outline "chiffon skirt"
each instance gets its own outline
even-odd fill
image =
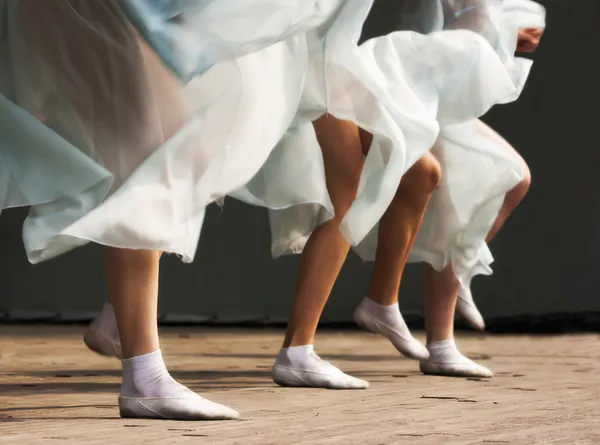
[[[403,26],[413,29],[415,23],[429,34],[413,31],[394,31],[357,45],[358,33],[351,42],[334,33],[352,18],[363,23],[368,12],[364,2],[346,2],[346,11],[354,4],[353,15],[338,15],[324,44],[323,60],[313,57],[310,61],[325,73],[324,102],[329,113],[340,119],[351,121],[375,135],[366,159],[357,196],[339,229],[365,260],[373,260],[377,244],[377,225],[392,200],[403,174],[423,155],[431,149],[442,165],[442,184],[434,194],[411,256],[411,261],[426,261],[439,270],[451,261],[458,279],[467,284],[475,273],[490,273],[491,255],[485,244],[485,239],[506,193],[523,178],[521,162],[504,149],[477,118],[495,104],[511,102],[518,98],[529,72],[531,61],[514,57],[519,27],[544,27],[544,10],[538,4],[524,0],[435,0],[427,15],[404,17]],[[333,212],[325,184],[321,154],[312,126],[297,119],[256,177],[232,195],[247,202],[269,207],[273,256],[301,252],[312,230],[332,216]],[[309,109],[319,95],[306,89],[300,105]],[[298,162],[295,156],[301,150],[312,151],[312,157]],[[450,19],[443,16],[452,7],[454,12],[465,11],[464,15],[450,14]],[[476,2],[481,9],[470,8]],[[439,144],[433,144],[439,134]]]
[[[442,170],[442,178],[438,188],[432,195],[416,239],[408,258],[408,262],[425,262],[440,271],[450,262],[455,274],[463,286],[468,288],[473,277],[478,274],[490,275],[493,257],[485,241],[503,203],[505,194],[524,179],[523,161],[501,137],[478,119],[448,126],[441,130],[440,137],[432,149],[432,153],[440,163]],[[366,261],[374,261],[377,247],[377,232],[373,231],[354,249]]]
[[[184,261],[193,260],[206,206],[247,183],[257,172],[295,119],[308,74],[309,60],[308,32],[313,32],[315,40],[344,4],[342,0],[213,0],[209,1],[115,0],[0,0],[0,208],[31,206],[23,227],[24,244],[30,261],[39,262],[91,241],[114,247],[160,250],[181,255]]]
[[[325,186],[322,161],[311,123],[325,112],[356,123],[375,135],[363,172],[359,193],[340,230],[357,246],[372,231],[394,195],[403,173],[434,144],[441,125],[468,121],[498,103],[512,101],[523,86],[525,66],[502,54],[502,46],[471,30],[435,31],[429,34],[403,30],[357,45],[372,0],[59,0],[0,0],[0,207],[32,206],[22,230],[29,261],[39,262],[91,241],[114,247],[162,250],[180,255],[184,261],[193,261],[206,206],[229,194],[272,209],[276,253],[295,248],[315,225],[331,217],[333,210]],[[486,29],[500,29],[505,23],[494,19]]]

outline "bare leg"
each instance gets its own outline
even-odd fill
[[[421,368],[423,372],[434,374],[489,377],[493,375],[491,371],[473,362],[460,354],[454,343],[453,337],[454,325],[454,315],[456,309],[474,327],[480,329],[484,328],[483,318],[475,306],[469,289],[461,288],[453,272],[451,263],[445,269],[440,272],[435,271],[431,266],[427,265],[425,277],[426,303],[426,325],[428,346],[431,356],[430,361],[421,363]],[[508,217],[523,199],[528,190],[531,180],[530,172],[525,162],[507,142],[483,123],[479,123],[482,132],[495,140],[504,147],[506,151],[519,158],[523,164],[524,179],[515,187],[506,194],[503,204],[485,241],[490,242],[502,227]]]
[[[354,124],[338,120],[332,116],[326,115],[315,121],[314,125],[319,143],[322,149],[326,175],[327,186],[335,211],[335,217],[331,220],[314,230],[307,243],[301,256],[296,285],[287,332],[284,340],[283,347],[313,344],[318,321],[331,291],[348,253],[350,245],[339,231],[339,226],[351,204],[355,198],[363,163],[363,158],[358,130]]]
[[[159,266],[160,253],[155,251],[129,250],[110,248],[105,248],[105,265],[109,294],[108,299],[114,309],[121,338],[122,352],[125,359],[154,352],[159,349],[157,317]]]
[[[432,154],[428,153],[419,160],[404,176],[394,199],[380,222],[378,236],[378,243],[374,270],[369,289],[368,298],[363,301],[354,314],[355,321],[361,326],[372,332],[381,334],[390,340],[395,347],[404,355],[417,359],[426,359],[429,355],[427,349],[411,335],[402,317],[398,307],[398,296],[401,280],[410,250],[413,245],[430,198],[440,181],[441,169],[439,164]]]
[[[454,341],[454,319],[455,309],[458,293],[458,282],[454,274],[451,264],[449,264],[440,272],[436,271],[427,263],[425,274],[425,291],[426,295],[425,308],[425,314],[427,338],[427,345],[430,355],[429,359],[420,362],[420,369],[423,373],[428,374],[464,377],[492,377],[493,373],[488,369],[472,361],[460,353]]]
[[[69,112],[56,114],[50,100],[47,117],[44,108],[32,110],[44,118],[57,119],[64,131],[63,137],[76,143],[88,154],[97,155],[114,177],[113,188],[119,187],[143,161],[185,122],[186,112],[177,88],[169,87],[170,73],[163,67],[158,58],[138,36],[123,14],[117,2],[90,2],[83,0],[34,3],[30,1],[18,2],[19,26],[28,42],[54,72],[50,79],[57,94],[68,102],[68,106],[61,103]],[[235,411],[202,398],[173,380],[166,369],[159,347],[156,315],[158,292],[159,252],[106,248],[106,270],[110,299],[121,336],[123,374],[119,403],[121,417],[164,418],[177,420],[222,419],[238,417]]]
[[[347,255],[350,246],[339,231],[339,225],[355,197],[362,166],[362,152],[368,150],[371,140],[368,134],[359,131],[354,124],[340,121],[330,116],[325,116],[314,123],[318,139],[322,148],[327,178],[327,186],[336,211],[334,219],[316,229],[311,236],[301,257],[296,289],[288,328],[283,347],[312,344],[320,315]],[[379,229],[379,240],[375,269],[369,292],[375,302],[387,305],[397,303],[401,276],[429,199],[440,180],[440,165],[430,153],[422,158],[406,173],[390,206],[382,218]]]
[[[425,314],[427,341],[427,347],[430,355],[429,359],[420,361],[420,370],[426,374],[472,377],[492,377],[493,373],[488,369],[463,356],[457,348],[454,339],[454,320],[459,288],[459,284],[456,278],[451,263],[439,272],[433,269],[430,265],[426,263],[425,278]]]
[[[84,335],[84,342],[93,352],[109,357],[123,358],[120,337],[114,310],[111,300],[111,295],[119,294],[119,289],[109,289],[109,297],[98,315],[89,326]],[[140,279],[148,281],[140,283],[119,282],[121,271],[117,270],[124,262],[125,266],[130,263],[137,267],[146,267],[153,274],[158,271],[158,261],[163,252],[137,251],[130,251],[111,248],[106,248],[105,253],[105,268],[109,285],[114,287],[131,285],[137,288],[139,293],[141,289],[147,288],[148,295],[153,295],[153,290],[148,287],[156,285],[153,280],[158,281],[158,277],[146,277],[142,274],[139,274]],[[157,266],[150,265],[150,259],[156,256]],[[141,266],[144,262],[149,264]]]
[[[486,239],[488,243],[496,236],[510,215],[524,199],[529,189],[531,182],[531,174],[528,166],[522,158],[521,158],[524,174],[524,179],[515,187],[506,194],[503,204],[495,221]],[[515,153],[517,155],[516,150]]]
[[[113,307],[119,329],[123,354],[123,377],[119,400],[120,413],[122,417],[168,419],[177,420],[228,419],[237,418],[237,413],[229,408],[202,398],[174,380],[169,374],[163,361],[159,345],[157,321],[158,286],[160,253],[153,251],[131,250],[106,248],[105,253],[106,273],[109,291],[109,300]]]
[[[439,163],[429,152],[419,160],[403,177],[395,197],[380,222],[378,236],[378,242],[375,265],[369,288],[369,298],[381,305],[397,304],[401,279],[409,254],[415,240],[428,203],[431,195],[440,182],[441,170]]]
[[[453,338],[454,326],[454,317],[456,301],[458,296],[458,283],[453,271],[450,263],[440,272],[435,271],[429,264],[426,264],[425,277],[425,318],[426,322],[427,344]]]
[[[506,194],[503,204],[486,238],[486,242],[490,242],[496,235],[502,227],[509,216],[524,198],[530,186],[531,180],[531,173],[526,163],[511,145],[493,130],[482,122],[478,120],[477,125],[480,132],[503,148],[506,153],[518,159],[522,166],[523,172],[523,178],[521,182]],[[481,314],[475,304],[470,289],[460,286],[456,310],[473,328],[480,330],[485,330],[485,323]]]
[[[313,346],[316,329],[324,307],[345,260],[350,246],[339,230],[339,226],[356,195],[363,163],[363,155],[358,128],[353,123],[341,121],[328,114],[313,123],[322,150],[328,190],[335,210],[335,217],[312,232],[301,256],[295,292],[287,331],[282,348],[273,367],[273,380],[281,386],[296,387],[308,386],[315,387],[343,389],[365,389],[369,383],[347,375],[334,366],[320,359],[314,351]]]
[[[493,225],[486,239],[488,243],[493,239],[502,227],[509,216],[524,198],[529,188],[531,181],[531,176],[527,165],[523,159],[521,159],[524,173],[524,179],[515,187],[506,194],[503,204]],[[483,317],[476,306],[470,289],[462,286],[459,286],[457,282],[455,283],[458,294],[458,298],[456,306],[456,312],[460,314],[467,322],[472,327],[477,330],[485,330],[485,323]],[[518,156],[516,151],[514,155]]]
[[[518,158],[522,164],[524,175],[523,180],[506,194],[503,204],[486,238],[486,242],[491,241],[502,227],[509,216],[525,197],[531,182],[531,176],[528,166],[512,146],[486,125],[479,121],[478,125],[481,132],[504,148],[506,152]],[[426,305],[432,308],[444,308],[454,306],[459,292],[459,283],[451,272],[450,266],[439,273],[432,269],[428,270],[425,278],[427,282],[432,281],[433,285],[426,285]],[[454,311],[440,311],[446,314],[433,315],[433,309],[427,313],[427,318],[431,317],[432,323],[428,323],[428,340],[433,341],[452,338]],[[476,327],[483,328],[483,320],[472,322]],[[473,300],[467,296],[467,305]],[[467,318],[474,321],[475,314]],[[468,292],[467,289],[460,292]],[[470,310],[466,307],[464,311]]]

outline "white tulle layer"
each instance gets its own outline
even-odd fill
[[[487,15],[486,40],[470,30],[435,31],[427,35],[400,31],[369,40],[359,47],[333,37],[326,41],[324,54],[327,85],[327,111],[339,118],[352,121],[374,134],[374,140],[366,160],[358,195],[341,226],[341,231],[366,260],[375,258],[377,223],[390,203],[402,176],[412,164],[433,146],[434,122],[440,122],[440,143],[433,152],[441,162],[443,182],[432,201],[411,256],[411,261],[427,261],[439,270],[451,260],[456,274],[465,285],[475,273],[490,273],[491,254],[484,241],[502,203],[504,195],[523,178],[522,165],[485,131],[486,127],[474,118],[482,114],[495,104],[510,102],[519,97],[532,62],[514,57],[517,29],[524,27],[544,27],[544,10],[537,4],[521,0],[512,0],[499,5],[492,1],[492,13]],[[311,125],[300,121],[278,146],[257,177],[233,196],[249,202],[270,207],[273,256],[301,252],[313,229],[332,215],[332,209],[323,178],[323,167],[318,145]],[[315,159],[294,163],[300,146]],[[311,193],[312,199],[306,200],[306,193]],[[337,19],[345,24],[343,14]]]
[[[206,206],[245,184],[258,171],[296,116],[309,67],[308,32],[317,32],[339,13],[343,0],[250,0],[176,1],[142,0],[136,2],[72,0],[40,2],[27,0],[0,0],[0,127],[0,208],[31,205],[31,210],[23,226],[24,242],[30,261],[40,262],[91,241],[110,246],[158,250],[180,254],[186,262],[194,258]]]
[[[3,207],[33,205],[24,226],[24,243],[31,262],[39,262],[91,241],[116,247],[154,249],[179,254],[186,262],[194,258],[206,206],[237,189],[237,196],[271,208],[305,212],[306,228],[282,214],[273,214],[274,225],[288,238],[290,233],[307,233],[333,213],[324,185],[322,163],[310,121],[326,112],[356,123],[376,135],[365,165],[359,196],[342,224],[343,233],[356,245],[372,231],[394,195],[402,174],[434,144],[439,122],[445,125],[477,117],[496,103],[513,100],[523,86],[526,64],[500,57],[501,51],[475,32],[462,30],[429,33],[399,32],[356,45],[372,0],[217,0],[168,2],[143,0],[134,4],[149,7],[123,9],[119,0],[43,2],[35,0],[0,0],[0,112],[4,131],[0,132],[0,201]],[[298,245],[295,239],[283,242],[287,247]]]
[[[524,179],[523,165],[521,160],[504,140],[478,119],[468,122],[444,127],[432,151],[442,168],[442,180],[430,201],[416,240],[409,257],[409,262],[427,262],[437,270],[441,270],[451,261],[455,274],[463,285],[468,287],[473,276],[477,274],[491,275],[490,264],[494,261],[485,241],[507,193]],[[364,260],[374,261],[377,245],[377,233],[375,229],[355,249]]]

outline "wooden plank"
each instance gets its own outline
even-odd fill
[[[116,401],[120,378],[119,363],[88,352],[81,339],[83,327],[0,326],[0,444],[72,443],[77,444],[197,443],[206,444],[374,444],[600,444],[599,402],[600,398],[600,352],[597,335],[555,336],[460,336],[462,350],[496,372],[494,379],[476,380],[421,376],[417,363],[403,358],[382,338],[355,331],[321,331],[318,337],[318,352],[347,372],[370,381],[372,386],[366,391],[338,391],[279,388],[270,381],[270,367],[282,340],[283,333],[278,330],[234,330],[175,328],[162,330],[163,351],[173,375],[183,383],[214,400],[235,407],[241,414],[241,420],[229,422],[186,422],[123,420],[118,417]]]

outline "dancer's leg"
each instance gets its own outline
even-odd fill
[[[327,186],[335,211],[334,218],[313,231],[301,255],[295,292],[287,331],[283,347],[312,344],[320,315],[345,260],[350,246],[339,230],[340,223],[355,198],[363,162],[363,158],[357,126],[351,123],[342,121],[326,114],[314,123],[319,143],[322,149],[326,175]]]
[[[157,319],[159,259],[159,253],[152,251],[132,250],[105,248],[105,266],[109,295],[108,299],[114,310],[121,337],[121,341],[124,359],[146,354],[159,350]]]
[[[471,325],[480,329],[484,328],[483,319],[473,302],[472,296],[469,289],[460,287],[450,264],[439,273],[428,264],[425,277],[426,301],[426,323],[428,347],[431,356],[429,360],[421,363],[421,370],[426,373],[457,376],[472,376],[489,377],[493,375],[491,371],[473,362],[461,354],[456,347],[453,337],[455,309],[464,316]],[[493,239],[505,222],[508,217],[523,199],[531,182],[531,177],[528,166],[512,146],[485,124],[477,122],[481,132],[498,143],[509,154],[518,158],[522,162],[524,177],[521,182],[506,194],[503,204],[488,234],[486,241]]]
[[[529,168],[525,161],[513,147],[508,142],[492,129],[479,120],[477,124],[481,132],[504,148],[506,153],[513,156],[519,160],[522,166],[523,172],[523,178],[520,183],[507,193],[502,206],[494,223],[485,241],[489,242],[495,237],[510,215],[522,201],[528,192],[531,182],[531,173]]]
[[[398,308],[398,295],[401,279],[408,257],[409,252],[414,242],[431,195],[439,183],[441,176],[441,167],[432,154],[428,153],[419,160],[404,176],[394,199],[380,222],[375,265],[367,297],[357,309],[354,316],[357,323],[372,332],[379,333],[387,337],[402,354],[417,359],[425,359],[429,355],[426,348],[411,335]]]
[[[84,335],[84,341],[88,348],[97,353],[109,357],[113,357],[122,358],[122,354],[120,338],[114,311],[113,307],[109,301],[106,301],[97,317],[92,322],[89,326]],[[112,266],[107,259],[106,269],[108,274],[111,274]],[[159,256],[163,253],[158,253]]]
[[[107,300],[97,316],[90,324],[84,335],[84,342],[89,349],[101,355],[112,357],[122,358],[122,352],[119,333],[113,307]]]
[[[414,242],[424,214],[431,195],[438,185],[441,177],[441,166],[431,153],[427,153],[411,167],[404,176],[393,200],[380,222],[378,236],[378,243],[372,279],[369,288],[370,299],[382,305],[391,305],[398,303],[398,293],[402,276],[408,257],[409,252]]]
[[[490,230],[486,239],[488,243],[492,240],[503,226],[508,217],[516,208],[524,198],[531,184],[531,174],[527,164],[511,145],[488,126],[478,120],[477,125],[481,133],[495,142],[506,151],[506,153],[519,159],[523,170],[523,178],[521,182],[506,194],[503,204]],[[459,290],[459,295],[456,307],[456,311],[475,329],[480,330],[485,330],[485,323],[483,318],[476,306],[470,289],[461,286]]]
[[[506,194],[503,204],[495,221],[486,239],[488,243],[496,236],[510,215],[522,201],[528,192],[531,182],[531,175],[527,164],[522,159],[522,164],[524,172],[524,179],[515,187]]]
[[[118,188],[139,165],[181,127],[187,116],[185,102],[178,92],[174,78],[164,67],[158,58],[139,37],[116,2],[91,2],[84,0],[38,2],[18,1],[19,26],[26,40],[52,70],[54,77],[48,77],[55,84],[57,97],[66,103],[67,115],[57,114],[59,127],[68,121],[71,132],[64,130],[68,139],[86,141],[80,145],[87,153],[97,156],[114,176],[113,187]],[[237,412],[206,400],[174,381],[166,370],[159,348],[156,314],[157,310],[159,252],[106,248],[106,270],[110,302],[114,308],[121,341],[123,360],[123,380],[119,401],[121,415],[125,417],[144,417],[186,420],[236,418]]]
[[[449,339],[453,337],[454,327],[454,314],[456,301],[458,293],[458,284],[451,265],[447,265],[440,273],[436,271],[427,263],[425,273],[425,312],[427,343],[433,343]]]
[[[350,246],[339,230],[340,223],[355,198],[363,163],[363,156],[358,128],[353,123],[341,121],[328,114],[315,121],[314,125],[323,156],[328,190],[335,210],[334,218],[313,231],[301,256],[293,302],[286,336],[280,353],[273,368],[273,378],[279,384],[285,386],[306,386],[336,388],[366,388],[368,383],[346,375],[333,366],[319,359],[313,350],[314,337],[321,314],[346,257]]]
[[[427,338],[427,345],[430,355],[429,359],[420,362],[420,368],[423,373],[452,376],[481,377],[492,377],[493,373],[488,369],[470,360],[459,352],[454,341],[454,320],[455,308],[458,295],[458,282],[453,272],[451,264],[447,265],[440,273],[436,271],[427,263],[425,275],[425,314]]]
[[[119,401],[120,412],[123,417],[168,419],[177,420],[227,419],[237,418],[237,413],[231,409],[202,398],[192,391],[175,381],[167,371],[160,351],[157,324],[158,279],[160,253],[152,251],[131,250],[106,248],[106,270],[109,292],[109,300],[114,309],[120,334],[123,354],[123,377]]]

